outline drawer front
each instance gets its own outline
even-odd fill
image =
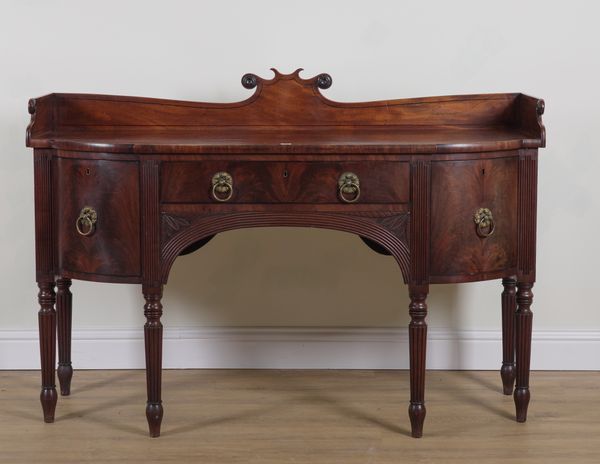
[[[58,261],[59,269],[76,273],[126,277],[140,275],[139,175],[137,162],[92,160],[64,159],[58,158],[56,162],[56,185],[57,199],[55,203],[58,214]],[[91,208],[96,215],[93,227],[86,217],[78,220],[85,206]]]
[[[433,281],[444,281],[439,276],[478,276],[482,278],[490,278],[495,273],[516,268],[517,257],[517,194],[518,160],[514,157],[487,160],[432,162],[431,174],[432,195],[431,200],[431,273]],[[475,223],[474,214],[482,208],[488,209],[492,216],[493,224],[480,227]]]
[[[214,195],[224,199],[231,195],[226,201],[230,203],[304,203],[335,204],[346,203],[340,197],[338,181],[341,175],[348,172],[356,174],[360,193],[355,203],[406,203],[409,199],[409,167],[407,162],[264,162],[242,161],[202,161],[198,162],[168,162],[162,164],[161,179],[161,198],[163,203],[218,203]],[[213,191],[212,179],[215,173],[226,172],[231,176],[231,193],[225,188],[222,194]],[[356,195],[355,187],[351,186],[344,195],[347,200],[354,200]]]

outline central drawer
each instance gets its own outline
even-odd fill
[[[316,203],[320,204],[351,203],[407,203],[409,199],[409,166],[407,162],[380,161],[366,162],[276,162],[251,161],[220,161],[168,162],[162,163],[161,174],[161,202],[166,203]]]

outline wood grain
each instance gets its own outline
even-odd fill
[[[298,71],[287,76],[275,71],[275,78],[268,80],[255,76],[256,92],[246,100],[228,104],[190,102],[133,97],[74,94],[53,94],[32,100],[29,106],[31,121],[27,134],[28,147],[126,153],[420,153],[487,151],[539,147],[546,142],[539,111],[543,101],[516,93],[435,97],[355,103],[334,102],[324,97],[318,85],[318,78],[302,79]]]
[[[375,250],[389,252],[399,264],[410,295],[411,435],[421,437],[425,408],[424,404],[427,296],[430,283],[475,281],[516,275],[519,289],[516,329],[516,391],[517,420],[524,421],[529,397],[529,354],[531,339],[531,287],[535,279],[537,172],[537,148],[545,146],[544,101],[518,93],[417,98],[346,104],[329,100],[321,93],[332,85],[332,77],[324,73],[305,80],[298,71],[285,75],[275,70],[272,80],[246,73],[241,85],[255,91],[247,100],[231,103],[200,103],[109,95],[53,94],[30,101],[26,144],[34,148],[36,267],[39,288],[43,402],[45,420],[52,421],[56,399],[54,380],[56,314],[53,289],[58,280],[59,376],[63,393],[69,393],[71,297],[66,283],[73,279],[141,284],[146,303],[147,415],[151,436],[159,436],[161,422],[162,290],[176,257],[199,248],[217,233],[248,227],[320,227],[358,234]],[[504,299],[504,386],[511,384],[511,304],[507,293]],[[212,175],[223,170],[233,175],[230,199],[223,204],[212,195]],[[99,217],[93,233],[85,237],[77,233],[75,223],[83,206],[94,207]],[[472,221],[477,208],[490,208],[494,214],[495,234],[486,238]],[[343,172],[354,172],[360,179],[360,199],[356,182],[347,191],[358,201],[350,202],[339,193],[337,182]]]
[[[161,166],[161,200],[165,203],[217,203],[211,193],[212,186],[211,181],[213,175],[218,172],[225,171],[233,177],[233,194],[228,203],[285,203],[338,204],[342,203],[338,194],[338,179],[345,172],[353,172],[359,177],[361,193],[357,204],[382,203],[407,203],[409,199],[409,162],[341,162],[337,163],[323,162],[255,162],[243,159],[228,161],[180,162],[167,162]]]
[[[33,400],[37,392],[38,372],[0,371],[0,425],[1,461],[12,464],[29,464],[42,461],[48,464],[129,463],[147,464],[160,462],[199,463],[279,464],[289,462],[324,464],[349,464],[414,462],[444,464],[596,464],[600,450],[600,417],[599,372],[532,372],[536,395],[529,422],[523,424],[514,422],[512,398],[502,395],[497,372],[454,372],[432,371],[428,372],[428,422],[425,437],[420,440],[411,440],[408,420],[404,414],[409,393],[408,371],[165,370],[163,401],[170,411],[160,440],[147,439],[147,426],[138,399],[145,394],[144,371],[79,371],[72,396],[61,398],[54,425],[39,421],[38,403]]]
[[[58,237],[58,263],[59,273],[68,272],[76,272],[84,274],[114,276],[139,276],[141,271],[139,184],[138,162],[118,161],[90,160],[81,159],[77,160],[57,158],[55,166],[57,187],[57,197],[56,210]],[[94,233],[86,237],[79,235],[74,224],[84,206],[94,207],[98,215],[98,221]]]
[[[432,162],[431,265],[431,273],[437,282],[449,281],[456,275],[472,275],[481,280],[500,271],[507,271],[505,275],[513,274],[517,265],[517,190],[518,152],[511,157],[489,160],[442,162]],[[492,212],[495,224],[495,232],[485,239],[477,235],[473,218],[474,212],[481,207],[489,208]]]

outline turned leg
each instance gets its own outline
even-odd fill
[[[151,437],[158,437],[160,434],[160,430],[163,413],[161,398],[162,343],[162,325],[160,320],[162,313],[162,306],[161,302],[162,294],[162,287],[144,288],[144,297],[146,301],[144,308],[144,313],[146,318],[146,322],[144,327],[145,347],[147,388],[147,397],[146,414],[149,426],[149,432]]]
[[[71,361],[71,341],[72,319],[72,295],[70,291],[71,279],[61,278],[57,280],[56,308],[58,343],[58,357],[59,359],[57,371],[60,386],[61,394],[65,396],[70,395],[70,388],[73,371]]]
[[[42,383],[41,388],[40,399],[43,411],[44,421],[50,423],[54,421],[55,410],[57,401],[57,392],[55,386],[56,335],[56,324],[54,282],[38,282],[39,291],[38,298],[40,309],[38,313],[41,366],[41,377]]]
[[[519,422],[525,422],[527,417],[527,410],[530,398],[529,383],[530,363],[532,324],[532,320],[533,314],[530,308],[532,303],[533,295],[532,291],[533,283],[525,282],[519,282],[516,298],[517,305],[516,316],[516,385],[514,393],[514,399],[516,407],[516,420]]]
[[[501,370],[500,372],[503,385],[503,393],[506,395],[512,395],[516,375],[514,358],[515,354],[515,334],[514,330],[515,320],[516,298],[516,278],[503,278],[502,282],[504,289],[502,293],[502,350],[503,354]]]
[[[425,368],[427,333],[427,325],[425,321],[427,310],[426,299],[428,290],[427,287],[416,287],[414,288],[409,288],[410,300],[409,313],[411,317],[409,328],[410,362],[410,397],[409,414],[412,432],[412,437],[418,438],[422,436],[423,425],[426,413],[424,401],[425,379]]]

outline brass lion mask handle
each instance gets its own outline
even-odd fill
[[[214,199],[221,202],[225,202],[231,199],[233,194],[233,178],[229,173],[225,172],[217,172],[212,178],[212,195]]]
[[[474,222],[476,225],[476,232],[480,237],[485,238],[490,236],[494,233],[495,229],[495,224],[491,210],[487,208],[480,208],[474,213],[473,218]]]
[[[83,236],[89,236],[93,234],[95,230],[98,216],[96,210],[89,206],[85,206],[81,211],[76,221],[76,228],[78,233]]]
[[[351,172],[345,172],[339,177],[338,182],[338,193],[341,200],[347,203],[354,203],[359,199],[361,191],[360,188],[360,181],[357,175]]]

